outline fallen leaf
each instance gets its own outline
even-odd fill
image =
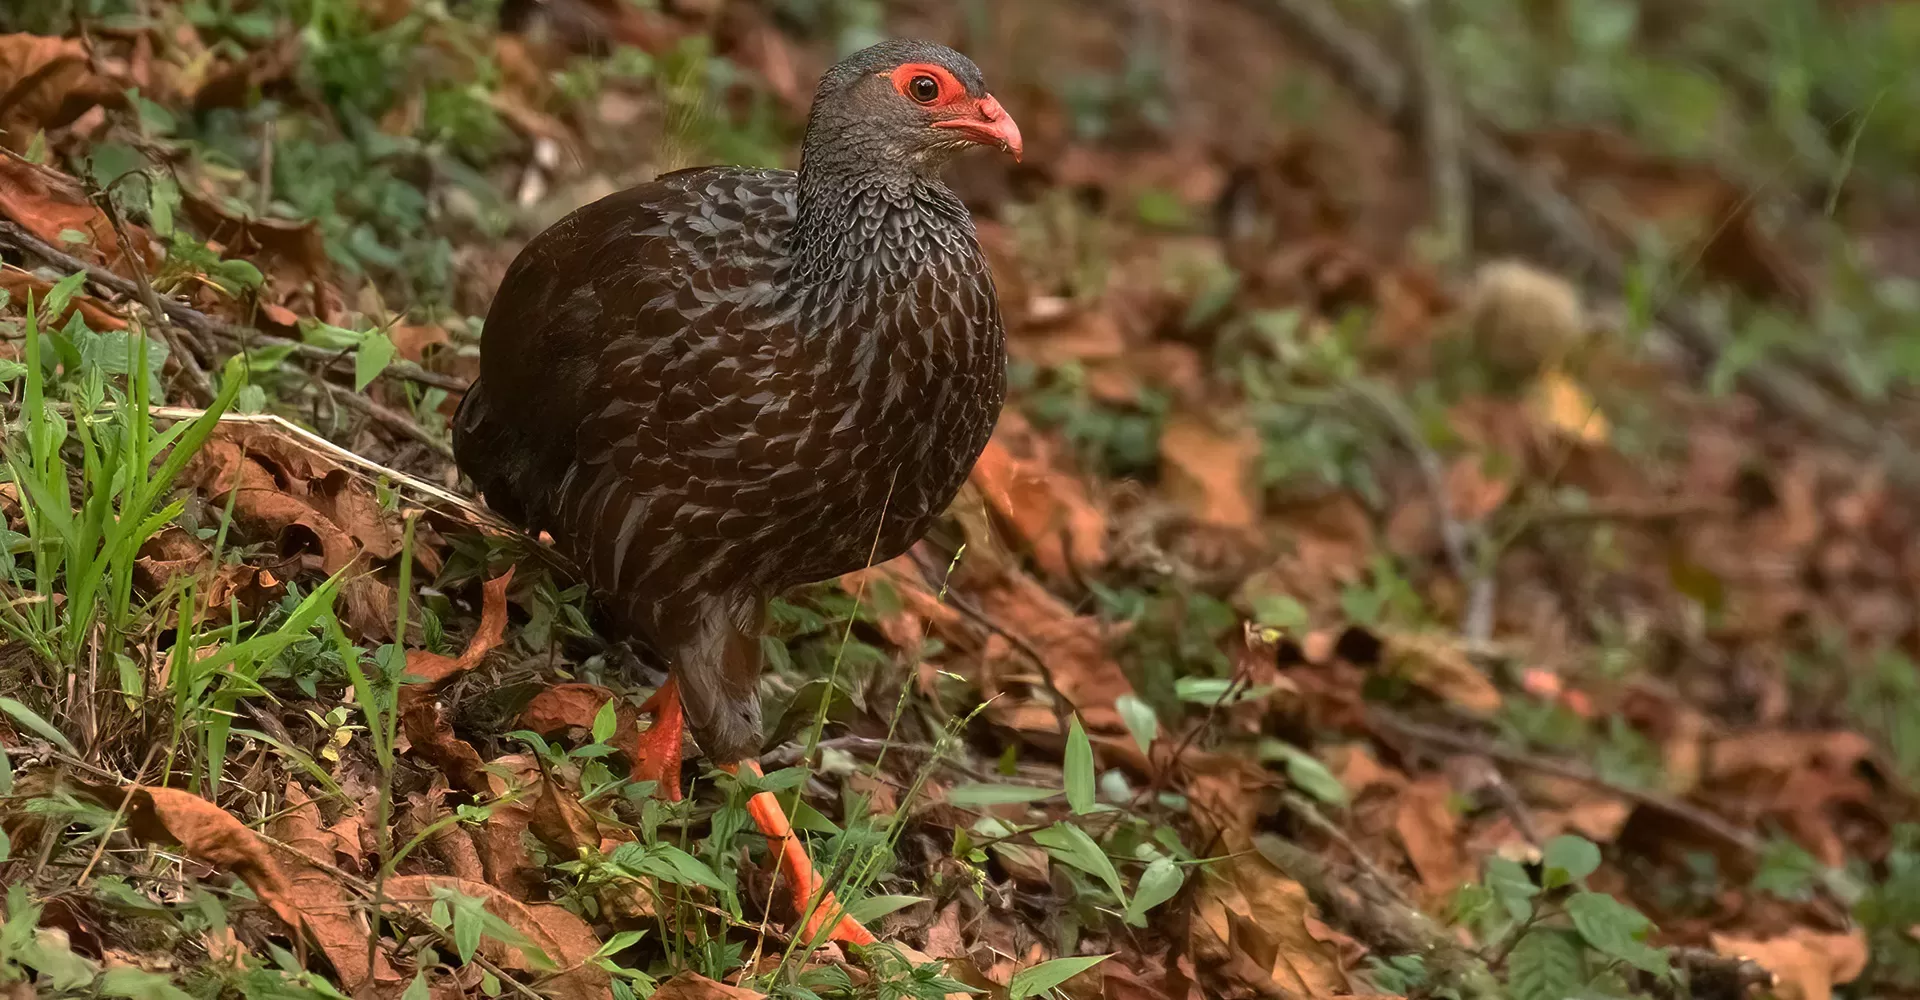
[[[481,900],[486,910],[524,935],[561,969],[543,982],[543,991],[559,1000],[588,1000],[612,996],[609,973],[589,961],[601,944],[585,921],[557,904],[526,904],[514,899],[491,885],[445,876],[418,875],[390,878],[386,885],[388,897],[426,909],[432,903],[436,887]],[[505,968],[527,972],[545,972],[522,949],[483,936],[479,952]]]
[[[1480,717],[1490,717],[1500,709],[1503,701],[1499,691],[1467,654],[1455,636],[1438,633],[1390,631],[1380,633],[1382,668],[1454,706]]]
[[[354,904],[335,876],[321,866],[331,865],[335,852],[335,838],[323,831],[320,809],[297,783],[289,782],[284,792],[285,809],[268,823],[269,835],[286,847],[276,847],[310,936],[324,952],[350,994],[358,990],[369,978],[367,938],[371,932],[363,910]],[[399,982],[402,977],[391,966],[383,952],[374,951],[371,977],[382,982]]]
[[[96,71],[81,40],[18,33],[0,36],[0,132],[6,146],[16,152],[24,152],[39,131],[65,126],[96,106],[123,104],[122,84]]]
[[[1224,431],[1205,418],[1182,412],[1169,416],[1159,443],[1163,490],[1203,523],[1249,529],[1258,523],[1259,513],[1254,485],[1254,466],[1261,453],[1260,439],[1251,427],[1240,426]]]
[[[1870,955],[1864,932],[1857,929],[1847,934],[1822,934],[1805,927],[1795,927],[1783,936],[1766,939],[1752,939],[1714,933],[1709,936],[1714,951],[1724,956],[1752,959],[1775,976],[1774,993],[1782,1000],[1831,1000],[1834,986],[1853,982],[1865,969]]]
[[[124,806],[127,829],[136,838],[149,843],[178,843],[188,856],[243,879],[258,898],[290,928],[297,930],[303,926],[302,907],[293,885],[257,834],[211,801],[178,789],[132,785],[123,788],[107,787],[95,791],[109,806]]]
[[[40,324],[62,330],[76,312],[81,315],[89,328],[95,331],[120,330],[129,326],[126,320],[91,297],[83,294],[76,294],[70,300],[62,315],[55,317],[38,316]],[[43,301],[54,283],[9,264],[0,264],[0,288],[8,293],[15,309],[23,310],[30,296],[36,303]]]
[[[1527,401],[1528,412],[1536,424],[1573,440],[1589,444],[1604,444],[1610,439],[1611,429],[1608,419],[1584,388],[1563,372],[1556,369],[1543,373],[1530,389]]]
[[[996,585],[976,596],[983,614],[997,625],[1020,638],[1043,658],[1047,674],[1090,729],[1118,729],[1122,725],[1115,703],[1119,696],[1131,692],[1133,687],[1110,650],[1120,631],[1090,615],[1075,615],[1068,606],[1027,575],[1012,571],[996,581]],[[987,668],[978,682],[988,697],[1002,692],[1004,683],[1018,679],[1044,684],[1042,665],[997,634],[988,640]],[[1042,718],[1030,713],[1017,728],[1054,732],[1057,728],[1050,710]],[[997,702],[987,710],[993,714],[1001,704]]]
[[[1201,870],[1195,904],[1195,919],[1190,926],[1196,956],[1223,963],[1234,977],[1256,980],[1246,984],[1262,995],[1273,995],[1273,985],[1300,997],[1330,997],[1352,992],[1336,950],[1315,937],[1309,924],[1322,922],[1304,887],[1286,876],[1257,853],[1240,854],[1223,865]]]
[[[75,257],[99,263],[115,271],[130,276],[119,239],[107,217],[90,200],[83,184],[64,173],[0,152],[0,214],[16,222],[47,243]],[[129,234],[140,246],[142,257],[153,262],[154,242],[139,228],[128,226]],[[85,235],[86,241],[69,243],[61,235],[70,231]]]
[[[1049,576],[1063,578],[1104,566],[1107,556],[1105,515],[1092,503],[1080,481],[1055,469],[1047,442],[1023,419],[1011,411],[1004,413],[988,445],[970,474],[993,510],[1033,552],[1036,564]]]
[[[766,995],[747,989],[728,985],[691,972],[682,972],[660,985],[652,995],[653,1000],[760,1000]]]
[[[1453,790],[1442,775],[1428,775],[1411,783],[1400,794],[1394,826],[1430,900],[1439,902],[1472,877],[1472,865],[1460,849],[1459,820],[1451,806]]]

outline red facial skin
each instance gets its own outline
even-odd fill
[[[934,117],[930,127],[955,129],[967,140],[996,147],[1020,160],[1024,151],[1019,127],[992,95],[986,95],[977,99],[968,95],[964,86],[945,68],[932,63],[908,63],[897,67],[890,76],[892,84],[901,95],[928,110]],[[934,79],[939,91],[931,101],[920,101],[911,90],[912,82],[922,76]]]

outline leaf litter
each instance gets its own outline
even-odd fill
[[[1764,966],[1778,995],[1823,1000],[1850,983],[1900,984],[1914,917],[1845,873],[1911,868],[1914,776],[1911,520],[1883,468],[1810,439],[1743,396],[1699,393],[1670,366],[1599,334],[1608,320],[1562,277],[1517,257],[1494,261],[1459,288],[1402,253],[1412,178],[1365,149],[1398,139],[1347,111],[1254,157],[1188,145],[1156,157],[1090,138],[1036,110],[1033,141],[1056,153],[971,195],[999,275],[1023,382],[948,522],[913,554],[795,597],[768,687],[783,698],[830,674],[814,703],[832,723],[792,791],[822,838],[866,815],[897,818],[896,876],[873,894],[929,898],[883,918],[907,964],[817,952],[780,973],[862,983],[903,968],[1014,993],[1057,987],[1070,996],[1351,996],[1473,987],[1470,964],[1514,931],[1499,914],[1545,906],[1545,922],[1508,940],[1513,976],[1554,976],[1554,957],[1719,974],[1714,957]],[[197,619],[261,620],[337,574],[345,642],[391,641],[405,574],[409,628],[391,705],[361,705],[326,668],[225,701],[232,771],[213,797],[129,781],[128,728],[0,654],[0,673],[37,683],[32,717],[0,716],[7,877],[50,888],[31,851],[74,853],[61,828],[10,803],[59,802],[49,730],[87,734],[89,795],[140,844],[179,845],[184,861],[101,853],[109,886],[168,864],[169,886],[239,877],[274,920],[210,928],[192,944],[238,968],[297,938],[350,995],[491,993],[476,965],[426,977],[488,915],[472,955],[548,997],[760,997],[737,980],[784,940],[753,855],[693,841],[725,814],[673,815],[595,783],[633,749],[647,652],[597,649],[563,565],[502,559],[524,540],[484,538],[265,427],[224,424],[190,466],[191,504],[131,560],[138,595],[196,587]],[[256,107],[324,59],[296,32],[214,34],[162,6],[168,28],[0,39],[0,218],[123,279],[140,273],[205,317],[188,348],[213,361],[216,323],[258,324],[288,338],[353,334],[351,343],[260,360],[283,405],[373,458],[451,485],[451,469],[425,446],[455,405],[416,382],[371,382],[372,400],[400,417],[348,420],[338,397],[399,359],[470,377],[474,326],[448,310],[391,311],[414,290],[368,240],[399,239],[389,221],[276,203],[273,163],[235,172],[157,122]],[[481,182],[528,204],[626,184],[636,156],[594,123],[686,116],[665,78],[605,76],[590,103],[561,95],[562,50],[612,36],[663,62],[705,30],[698,9],[570,3],[554,37],[504,34],[464,48],[433,23],[427,63],[489,51],[507,71],[478,84],[500,127]],[[1811,274],[1728,176],[1595,129],[1504,135],[1622,244],[1653,228],[1697,255],[1705,278],[1794,311],[1809,307]],[[734,86],[794,112],[823,53],[754,11],[712,41],[748,75]],[[118,230],[88,192],[83,155],[113,144],[178,177],[178,213],[135,199]],[[72,294],[53,327],[145,331],[140,297],[99,281]],[[473,191],[422,161],[399,181],[451,230],[482,219]],[[5,325],[56,287],[48,261],[7,243]],[[448,91],[411,91],[378,118],[389,138],[447,125]],[[1546,900],[1553,843],[1588,841],[1598,859],[1568,902]],[[1363,378],[1414,402],[1411,434],[1342,399]],[[381,778],[369,726],[397,729],[393,828],[374,830]],[[501,249],[467,232],[453,256],[486,295]],[[428,923],[448,911],[439,932],[370,919],[369,884]],[[1445,925],[1418,977],[1403,962],[1423,920]],[[1475,594],[1492,594],[1492,641],[1460,634]],[[1282,865],[1257,845],[1278,835],[1325,867]],[[424,26],[420,13],[366,3],[371,24]],[[185,626],[168,610],[130,639],[154,644]],[[221,284],[219,261],[247,261],[256,281]],[[384,873],[381,840],[422,840]],[[1412,932],[1379,901],[1418,899]],[[1457,528],[1479,547],[1460,563],[1447,550]],[[1278,42],[1250,29],[1225,54]],[[15,493],[7,529],[27,528]]]

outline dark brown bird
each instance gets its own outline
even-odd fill
[[[824,75],[815,94],[798,171],[716,167],[678,171],[583,207],[535,238],[509,268],[485,322],[481,377],[464,398],[453,435],[458,462],[494,509],[534,532],[544,531],[587,572],[611,634],[649,646],[669,664],[670,679],[648,703],[656,714],[634,771],[677,799],[682,715],[710,759],[749,765],[761,753],[760,642],[768,597],[787,588],[847,573],[905,552],[949,503],[987,442],[1004,398],[1005,345],[992,279],[967,210],[937,175],[955,153],[983,143],[1020,156],[1021,135],[968,58],[937,43],[887,41],[851,55]],[[802,913],[808,912],[819,881],[771,796],[756,797],[755,819],[779,847]],[[823,895],[808,930],[835,921],[834,938],[872,940]]]

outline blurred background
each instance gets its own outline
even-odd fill
[[[875,740],[908,690],[923,746],[982,700],[993,703],[955,730],[974,782],[1076,779],[1061,712],[1076,709],[1095,738],[1103,800],[1133,818],[1093,829],[1121,876],[1018,825],[1040,816],[1014,798],[964,800],[1002,826],[911,809],[894,892],[932,897],[887,918],[890,933],[993,991],[1038,959],[1118,953],[1071,988],[1084,996],[1674,995],[1678,981],[1807,1000],[1920,992],[1920,506],[1920,3],[1833,0],[0,0],[0,285],[12,298],[0,321],[16,360],[26,297],[48,295],[78,260],[122,275],[62,301],[94,337],[125,328],[145,280],[189,309],[155,393],[204,405],[207,374],[243,345],[253,351],[237,409],[295,420],[393,472],[456,489],[446,434],[494,287],[525,240],[578,206],[671,169],[716,162],[793,167],[815,79],[840,56],[889,35],[935,38],[970,54],[1027,138],[1025,161],[967,156],[950,169],[990,255],[1010,337],[1013,392],[994,445],[921,563],[952,565],[952,593],[909,566],[793,599],[768,649],[778,695]],[[256,448],[250,453],[309,514],[254,511],[258,536],[220,592],[249,614],[287,607],[289,577],[375,554],[343,613],[361,636],[390,635],[398,544],[347,514],[337,490]],[[521,578],[511,641],[621,692],[591,651],[552,652],[589,634],[581,592]],[[485,565],[443,525],[423,607],[437,630],[470,630]],[[321,699],[281,738],[319,747],[348,729]],[[209,558],[205,531],[151,561],[196,566]],[[81,386],[93,342],[78,334],[62,376]],[[232,789],[222,802],[247,819],[272,812]],[[1126,903],[1168,889],[1151,926]],[[470,726],[497,742],[517,706]],[[494,681],[552,680],[528,659]],[[686,967],[737,977],[738,953]],[[873,608],[844,601],[872,580],[886,596]],[[1174,881],[1200,858],[1248,859]]]

